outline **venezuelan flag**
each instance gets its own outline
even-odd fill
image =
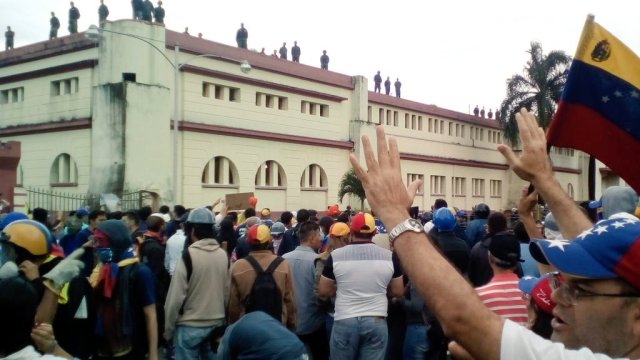
[[[638,192],[640,192],[640,169],[636,156],[640,156],[640,58],[614,36],[594,21],[590,15],[585,25],[576,54],[570,68],[562,97],[550,126],[547,136],[550,145],[577,149],[588,153],[608,166]]]

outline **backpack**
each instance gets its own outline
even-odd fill
[[[281,257],[276,257],[266,270],[263,270],[255,258],[250,255],[245,258],[256,272],[256,278],[249,294],[244,300],[245,313],[257,311],[262,311],[270,315],[280,322],[282,318],[282,295],[277,285],[273,276],[274,270],[285,260]]]

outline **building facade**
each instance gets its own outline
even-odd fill
[[[503,138],[497,121],[368,91],[368,80],[362,76],[349,76],[240,49],[137,21],[123,20],[108,23],[92,40],[83,33],[35,44],[0,53],[0,140],[21,142],[21,159],[17,169],[17,187],[53,188],[76,193],[121,193],[125,188],[156,192],[162,203],[181,203],[188,207],[203,206],[228,193],[254,192],[261,206],[277,211],[307,208],[322,210],[337,201],[339,180],[350,167],[348,157],[351,152],[364,161],[359,138],[365,134],[375,140],[375,126],[382,125],[389,134],[398,138],[402,162],[402,171],[407,183],[418,178],[425,180],[413,205],[428,209],[436,198],[444,198],[452,205],[468,210],[482,201],[494,209],[514,208],[523,183],[512,174],[496,147]],[[575,199],[587,198],[583,154],[560,148],[552,154],[558,180]]]

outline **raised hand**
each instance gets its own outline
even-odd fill
[[[503,155],[513,171],[522,179],[535,184],[541,179],[548,177],[552,177],[552,167],[548,157],[546,146],[546,137],[543,129],[538,124],[534,114],[523,108],[516,116],[516,120],[518,125],[520,139],[522,144],[522,153],[519,157],[515,155],[511,148],[506,145],[502,144],[498,146],[498,151]]]
[[[396,138],[391,138],[387,141],[383,127],[379,126],[376,129],[377,145],[377,160],[372,147],[370,140],[366,135],[362,136],[362,141],[367,170],[362,167],[354,155],[350,154],[350,161],[356,174],[362,183],[366,194],[367,200],[373,211],[380,217],[387,228],[392,228],[409,217],[408,210],[422,181],[417,179],[406,188],[401,175],[400,164],[400,158]]]

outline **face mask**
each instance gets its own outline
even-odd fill
[[[112,261],[113,257],[113,253],[111,249],[109,248],[99,248],[95,250],[97,254],[98,257],[102,263],[108,263]]]

